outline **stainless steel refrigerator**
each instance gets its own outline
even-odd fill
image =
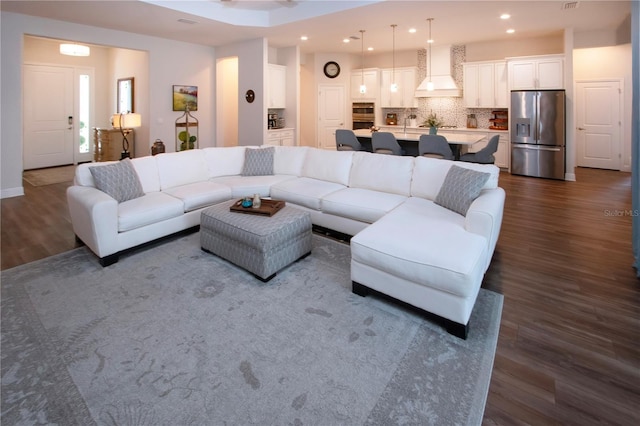
[[[565,179],[565,139],[566,135],[565,104],[565,90],[527,90],[527,91],[511,91],[510,129],[511,133],[511,174],[558,179]]]

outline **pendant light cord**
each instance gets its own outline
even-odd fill
[[[364,34],[365,30],[360,30],[361,36],[361,76],[362,84],[364,87]]]
[[[392,74],[392,84],[396,83],[395,82],[395,29],[397,25],[398,24],[392,24],[391,26],[393,29],[393,41],[392,60],[392,65],[393,69]]]
[[[431,66],[432,60],[431,53],[433,42],[431,28],[432,30],[432,22],[434,18],[428,18],[429,24],[429,37],[428,41],[429,47],[429,52],[428,50],[429,56],[428,70],[429,76],[429,82],[433,81],[432,80]]]

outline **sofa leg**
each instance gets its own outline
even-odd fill
[[[366,297],[369,293],[369,288],[365,286],[354,281],[352,281],[352,292],[357,295],[364,297]]]
[[[461,324],[453,321],[447,320],[446,328],[447,332],[457,337],[465,340],[467,339],[469,327],[468,324]]]
[[[120,254],[117,253],[103,257],[99,259],[99,262],[102,267],[106,267],[118,262],[119,258],[119,255]]]

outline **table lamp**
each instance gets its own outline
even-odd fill
[[[127,132],[125,132],[125,129],[141,127],[141,115],[136,113],[117,113],[112,116],[113,128],[119,128],[123,138],[123,149],[121,155],[121,160],[125,158],[129,158],[131,156],[129,150],[129,142],[126,136]]]

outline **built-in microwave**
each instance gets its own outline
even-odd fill
[[[375,107],[374,103],[364,102],[357,102],[352,104],[352,114],[353,130],[362,129],[367,129],[374,126],[375,120]]]

